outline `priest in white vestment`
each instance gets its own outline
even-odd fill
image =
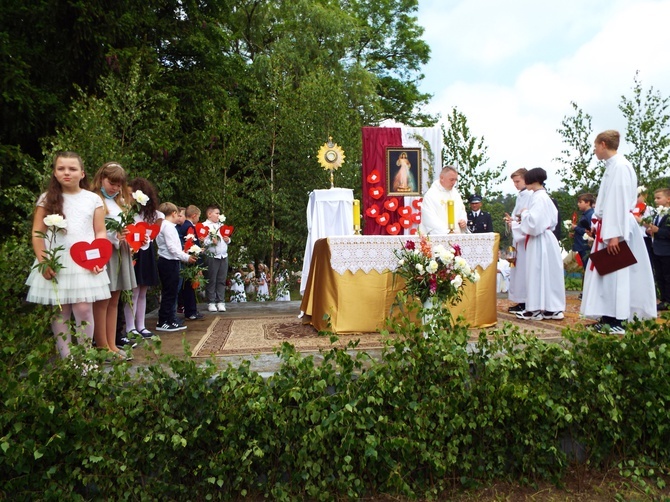
[[[543,184],[547,177],[545,169],[535,167],[525,174],[526,189],[530,191],[527,208],[521,209],[519,221],[512,221],[512,230],[515,242],[525,250],[525,282],[526,292],[525,311],[515,313],[519,319],[536,320],[548,319],[559,320],[564,318],[565,302],[564,271],[560,247],[552,230],[558,222],[558,211],[544,188]]]
[[[440,172],[439,179],[435,181],[424,195],[421,207],[421,220],[420,229],[421,233],[428,235],[450,234],[447,212],[447,201],[454,200],[454,224],[453,233],[467,233],[467,212],[461,196],[455,186],[458,179],[458,173],[455,167],[447,166]]]
[[[594,327],[597,331],[624,334],[623,321],[631,320],[636,316],[641,319],[656,318],[656,301],[654,280],[644,241],[632,212],[637,200],[637,176],[632,166],[622,155],[617,153],[620,137],[617,131],[611,130],[598,134],[594,146],[594,153],[599,160],[605,160],[605,172],[601,181],[593,216],[597,221],[595,226],[596,236],[591,252],[606,248],[610,254],[618,254],[620,241],[626,241],[638,263],[611,273],[601,276],[590,262],[585,273],[581,315],[592,318],[600,318],[600,322]]]

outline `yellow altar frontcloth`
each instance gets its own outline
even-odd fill
[[[306,320],[318,330],[344,334],[349,333],[374,332],[385,327],[386,320],[391,314],[396,295],[404,286],[404,281],[390,271],[396,261],[391,249],[401,248],[406,240],[417,238],[405,236],[346,236],[320,239],[315,243],[310,270],[301,305]],[[453,317],[463,316],[468,324],[475,327],[485,327],[495,325],[497,321],[496,300],[496,282],[499,234],[458,234],[445,236],[431,237],[432,243],[455,243],[462,247],[464,259],[480,274],[480,280],[475,284],[469,283],[464,287],[462,300],[451,309]],[[332,246],[337,248],[337,257],[333,261]]]

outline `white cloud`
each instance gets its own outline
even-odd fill
[[[425,38],[432,50],[432,63],[426,67],[426,90],[435,94],[428,111],[446,116],[455,105],[466,116],[473,135],[485,137],[492,166],[507,160],[509,173],[519,167],[543,166],[549,171],[549,187],[557,188],[561,185],[554,172],[559,165],[551,160],[559,155],[563,145],[557,131],[565,115],[573,115],[570,101],[574,101],[586,112],[592,115],[594,132],[609,128],[623,129],[625,124],[618,107],[622,95],[630,96],[635,72],[639,71],[644,89],[652,86],[665,97],[670,96],[670,31],[666,28],[670,15],[670,0],[644,1],[623,0],[618,2],[567,0],[558,5],[526,1],[498,2],[479,0],[443,3],[438,0],[420,0],[420,22],[426,29]],[[626,152],[625,141],[621,151]]]

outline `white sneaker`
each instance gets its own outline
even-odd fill
[[[226,312],[226,308],[225,303],[221,302],[217,304],[218,311],[222,312]]]
[[[208,307],[208,311],[211,312],[216,312],[218,311],[217,306],[215,303],[209,303]]]

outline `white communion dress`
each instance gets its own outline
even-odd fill
[[[75,194],[63,194],[63,210],[67,224],[66,229],[57,232],[54,247],[62,246],[65,248],[58,255],[59,260],[63,267],[57,274],[57,284],[45,279],[36,268],[32,269],[25,283],[29,286],[27,301],[47,305],[84,303],[89,303],[110,298],[109,279],[106,273],[95,274],[75,263],[70,254],[70,249],[73,244],[81,241],[92,242],[95,238],[95,233],[93,227],[93,221],[95,210],[103,205],[100,197],[95,193],[85,190]],[[37,206],[44,206],[45,193],[38,200]],[[49,242],[44,242],[48,249]]]

